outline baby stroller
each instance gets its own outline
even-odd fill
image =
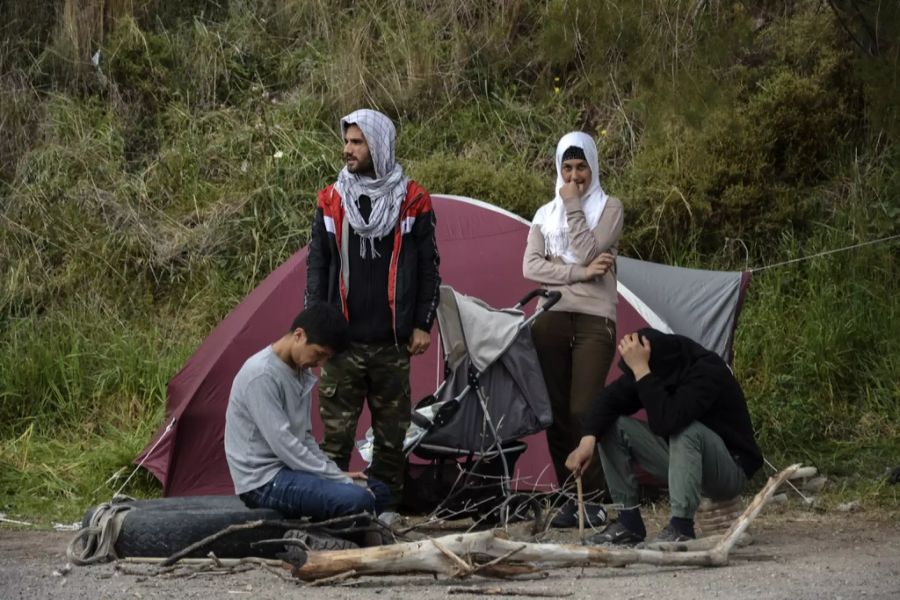
[[[473,517],[495,522],[508,520],[512,493],[511,476],[517,459],[526,449],[526,444],[518,439],[545,430],[552,422],[551,406],[530,332],[529,323],[559,300],[560,294],[540,289],[530,292],[513,309],[495,309],[478,299],[460,294],[447,286],[441,286],[437,316],[444,361],[444,381],[433,394],[420,401],[415,408],[404,446],[405,451],[429,462],[422,464],[408,461],[403,505],[407,511],[432,514],[444,518]],[[528,319],[520,308],[539,295],[548,301]]]

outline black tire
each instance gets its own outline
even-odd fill
[[[261,508],[250,509],[236,496],[199,496],[195,497],[153,499],[125,503],[133,507],[125,513],[121,530],[115,544],[116,553],[120,557],[168,557],[192,544],[220,531],[231,525],[241,524],[257,520],[283,520],[282,514],[274,510]],[[238,558],[250,556],[274,558],[276,553],[283,551],[284,547],[276,544],[252,548],[251,543],[262,540],[281,538],[287,528],[271,526],[264,526],[232,532],[191,553],[188,557],[204,557],[210,552],[221,558]],[[88,510],[83,520],[83,526],[87,526],[97,507]]]
[[[132,510],[150,510],[167,512],[171,511],[194,510],[211,510],[238,511],[247,509],[242,500],[236,495],[225,496],[221,495],[215,496],[174,497],[160,498],[130,501],[116,504],[124,504],[132,507]],[[91,518],[97,507],[92,507],[87,510],[82,520],[82,527],[89,526]]]
[[[246,523],[257,520],[281,520],[281,515],[277,511],[266,509],[245,509],[233,511],[213,509],[209,510],[160,510],[134,509],[127,512],[114,549],[120,557],[167,557],[206,537],[216,533],[231,525]],[[221,558],[239,558],[249,556],[272,557],[284,549],[281,545],[265,545],[255,548],[251,547],[251,543],[267,539],[281,538],[286,530],[282,527],[262,526],[255,528],[235,531],[212,542],[188,555],[190,557],[204,557],[210,552]]]

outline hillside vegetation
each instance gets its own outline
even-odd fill
[[[71,518],[117,489],[130,462],[162,419],[167,381],[219,320],[264,277],[306,242],[315,194],[340,169],[338,118],[356,107],[375,107],[395,118],[399,131],[398,154],[408,173],[434,192],[474,196],[529,218],[552,195],[554,146],[561,133],[580,128],[598,139],[603,186],[627,206],[623,254],[687,267],[738,269],[765,266],[899,233],[900,182],[898,178],[900,6],[881,0],[690,1],[525,0],[147,0],[8,0],[0,4],[0,512]],[[754,278],[737,333],[735,368],[746,390],[763,448],[772,462],[807,460],[838,479],[831,490],[897,506],[899,493],[881,482],[885,469],[900,461],[900,292],[897,239],[758,272]],[[133,493],[159,493],[153,481],[142,475]]]

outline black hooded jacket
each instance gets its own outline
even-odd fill
[[[436,222],[430,195],[416,181],[410,181],[393,237],[375,243],[384,260],[362,262],[359,258],[359,240],[346,218],[340,197],[332,184],[319,191],[307,259],[307,281],[305,295],[305,307],[325,301],[341,309],[349,320],[352,341],[370,343],[391,340],[406,345],[415,327],[427,332],[432,328],[439,302],[440,262],[435,233]]]
[[[749,478],[762,466],[762,454],[755,440],[751,421],[743,391],[727,365],[719,356],[684,336],[662,333],[652,329],[642,329],[638,333],[648,340],[651,346],[650,373],[636,381],[632,372],[624,362],[619,362],[623,375],[605,388],[594,401],[583,429],[584,434],[599,437],[606,433],[619,417],[633,414],[643,408],[647,413],[648,425],[653,433],[664,438],[677,433],[693,422],[698,421],[717,433]]]

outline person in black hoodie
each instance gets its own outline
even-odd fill
[[[670,522],[657,537],[655,541],[682,541],[694,538],[693,519],[702,494],[715,499],[729,499],[740,493],[746,482],[762,465],[762,454],[754,438],[752,424],[743,392],[728,366],[719,356],[686,337],[649,328],[622,337],[618,346],[622,375],[602,391],[592,404],[579,445],[567,458],[566,466],[577,475],[591,462],[597,447],[613,501],[621,506],[618,520],[589,539],[594,544],[631,545],[645,540],[646,532],[639,508],[638,486],[631,464],[633,459],[655,478],[668,482],[671,506]],[[628,417],[642,408],[647,412],[647,423]]]

